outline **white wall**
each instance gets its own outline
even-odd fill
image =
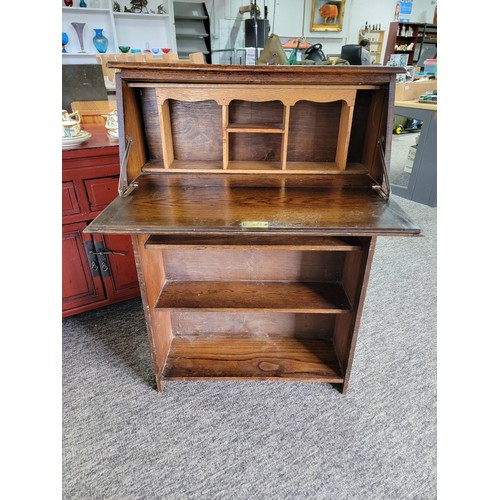
[[[382,30],[388,31],[389,23],[393,21],[396,0],[346,0],[342,32],[310,32],[311,0],[265,0],[268,8],[271,31],[277,34],[283,41],[304,35],[307,41],[312,44],[321,42],[324,54],[338,54],[342,45],[349,43],[357,43],[359,31],[365,24],[380,24]],[[205,3],[211,19],[212,34],[212,49],[230,48],[236,31],[241,41],[243,26],[242,20],[250,18],[250,14],[239,15],[238,10],[240,6],[249,5],[250,0],[206,0]],[[412,14],[409,21],[423,23],[432,23],[437,0],[413,0]],[[263,12],[264,0],[258,0],[258,4]],[[227,37],[231,35],[232,30],[232,41]]]

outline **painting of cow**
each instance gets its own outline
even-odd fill
[[[311,21],[311,31],[342,31],[342,22],[344,14],[344,8],[345,0],[312,0]]]

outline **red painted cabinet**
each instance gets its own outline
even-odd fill
[[[139,296],[139,289],[133,249],[130,236],[110,234],[104,235],[85,235],[83,230],[117,195],[119,168],[119,151],[117,142],[109,138],[103,126],[85,124],[84,128],[92,134],[92,139],[73,149],[62,151],[62,315],[65,317]]]

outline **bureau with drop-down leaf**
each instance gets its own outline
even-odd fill
[[[128,234],[132,236],[158,391],[162,391],[167,380],[272,380],[328,382],[346,393],[376,240],[380,236],[417,236],[421,229],[391,200],[388,177],[394,85],[398,68],[372,67],[264,67],[111,63],[120,70],[117,81],[122,165],[120,194],[86,229],[86,233]]]

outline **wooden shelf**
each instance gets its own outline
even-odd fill
[[[342,286],[337,283],[309,282],[234,281],[193,281],[191,282],[171,282],[166,284],[161,292],[156,305],[156,309],[183,311],[247,311],[339,314],[350,312],[350,304]]]
[[[282,125],[272,124],[229,124],[227,128],[227,132],[240,133],[274,133],[283,134],[284,132]]]
[[[339,366],[331,340],[277,338],[269,339],[237,338],[203,338],[175,337],[172,342],[163,375],[163,379],[176,380],[231,380],[235,379],[296,381],[342,383],[344,380],[340,373]]]
[[[223,250],[247,247],[257,248],[262,247],[266,250],[284,250],[288,249],[314,251],[355,251],[363,249],[360,240],[355,237],[312,236],[308,238],[306,243],[295,235],[265,234],[257,234],[247,233],[241,235],[239,239],[235,239],[232,235],[202,235],[190,234],[168,235],[151,235],[144,246],[149,249],[167,249],[180,248],[205,250],[210,248]]]
[[[177,160],[173,160],[172,164],[166,169],[162,161],[151,161],[143,166],[142,171],[154,173],[169,171],[184,172],[214,173],[223,171],[227,172],[250,173],[256,173],[261,170],[267,174],[337,174],[368,174],[367,168],[359,163],[348,164],[345,170],[340,170],[333,162],[304,162],[288,161],[286,164],[286,169],[282,169],[280,162],[274,161],[229,161],[227,169],[223,170],[222,161],[212,160],[199,161]]]

